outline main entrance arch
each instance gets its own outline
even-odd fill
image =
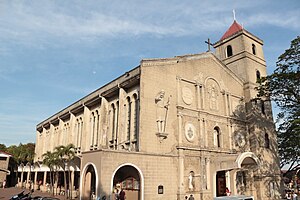
[[[97,172],[95,167],[93,164],[89,164],[87,165],[86,165],[83,171],[83,174],[81,178],[82,187],[81,188],[81,199],[91,199],[92,196],[96,196],[97,195],[96,192],[97,184],[96,186],[97,180],[96,182],[97,176]]]
[[[121,165],[117,168],[113,174],[112,179],[112,186],[113,190],[112,193],[113,199],[117,193],[122,189],[124,190],[126,195],[126,199],[135,200],[144,200],[143,191],[144,185],[144,181],[143,176],[140,169],[134,165],[129,163]]]
[[[251,152],[243,152],[236,160],[236,162],[239,170],[236,172],[235,179],[236,180],[235,184],[238,195],[239,194],[255,195],[254,182],[254,172],[259,168],[260,164],[259,158],[253,153]]]

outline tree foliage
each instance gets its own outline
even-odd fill
[[[7,148],[5,144],[0,144],[0,151],[6,152],[6,150]]]
[[[276,68],[272,74],[259,80],[260,86],[258,89],[260,97],[270,98],[279,107],[281,111],[278,115],[277,121],[279,122],[278,131],[278,141],[279,153],[281,160],[281,167],[287,164],[290,164],[290,170],[298,166],[300,162],[300,37],[298,36],[297,38],[291,41],[291,47],[278,57],[278,61],[276,63]]]
[[[12,145],[6,148],[6,152],[12,154],[14,159],[18,165],[23,164],[25,165],[28,164],[32,165],[33,163],[34,158],[35,154],[35,145],[34,143],[30,143],[24,144],[20,143],[18,146],[14,145]]]
[[[70,190],[72,194],[72,188],[68,186],[70,186],[71,185],[70,166],[72,161],[75,157],[75,153],[74,150],[75,146],[73,144],[69,144],[66,146],[62,145],[55,147],[54,151],[53,152],[47,151],[47,152],[43,154],[43,164],[44,164],[50,168],[51,174],[55,173],[60,169],[62,169],[64,173],[64,183],[65,189],[70,189]],[[51,184],[52,188],[55,181],[54,178],[51,178]],[[67,178],[66,173],[68,172],[69,178],[67,182]],[[68,193],[66,192],[65,194],[68,198]]]

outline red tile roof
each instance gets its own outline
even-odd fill
[[[0,150],[0,154],[6,155],[9,156],[14,156],[11,154]]]
[[[232,24],[222,37],[220,40],[223,40],[229,37],[242,30],[243,28],[241,25],[236,22],[236,20],[234,20],[233,24]]]

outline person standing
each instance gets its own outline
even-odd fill
[[[125,192],[122,188],[119,194],[119,200],[124,200],[127,198],[125,196]]]
[[[194,200],[194,198],[192,194],[191,193],[188,199],[189,200]]]
[[[4,180],[3,183],[3,188],[7,187],[6,186],[6,180]]]
[[[292,199],[295,200],[297,200],[297,194],[294,192],[292,195]]]

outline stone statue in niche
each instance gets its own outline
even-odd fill
[[[162,90],[156,95],[155,101],[156,107],[156,118],[158,133],[165,133],[166,129],[166,123],[168,114],[168,110],[170,103],[170,96],[167,100],[165,97],[165,92],[166,91]]]
[[[192,170],[189,174],[188,181],[189,179],[189,190],[192,191],[193,191],[194,187],[194,173]]]

